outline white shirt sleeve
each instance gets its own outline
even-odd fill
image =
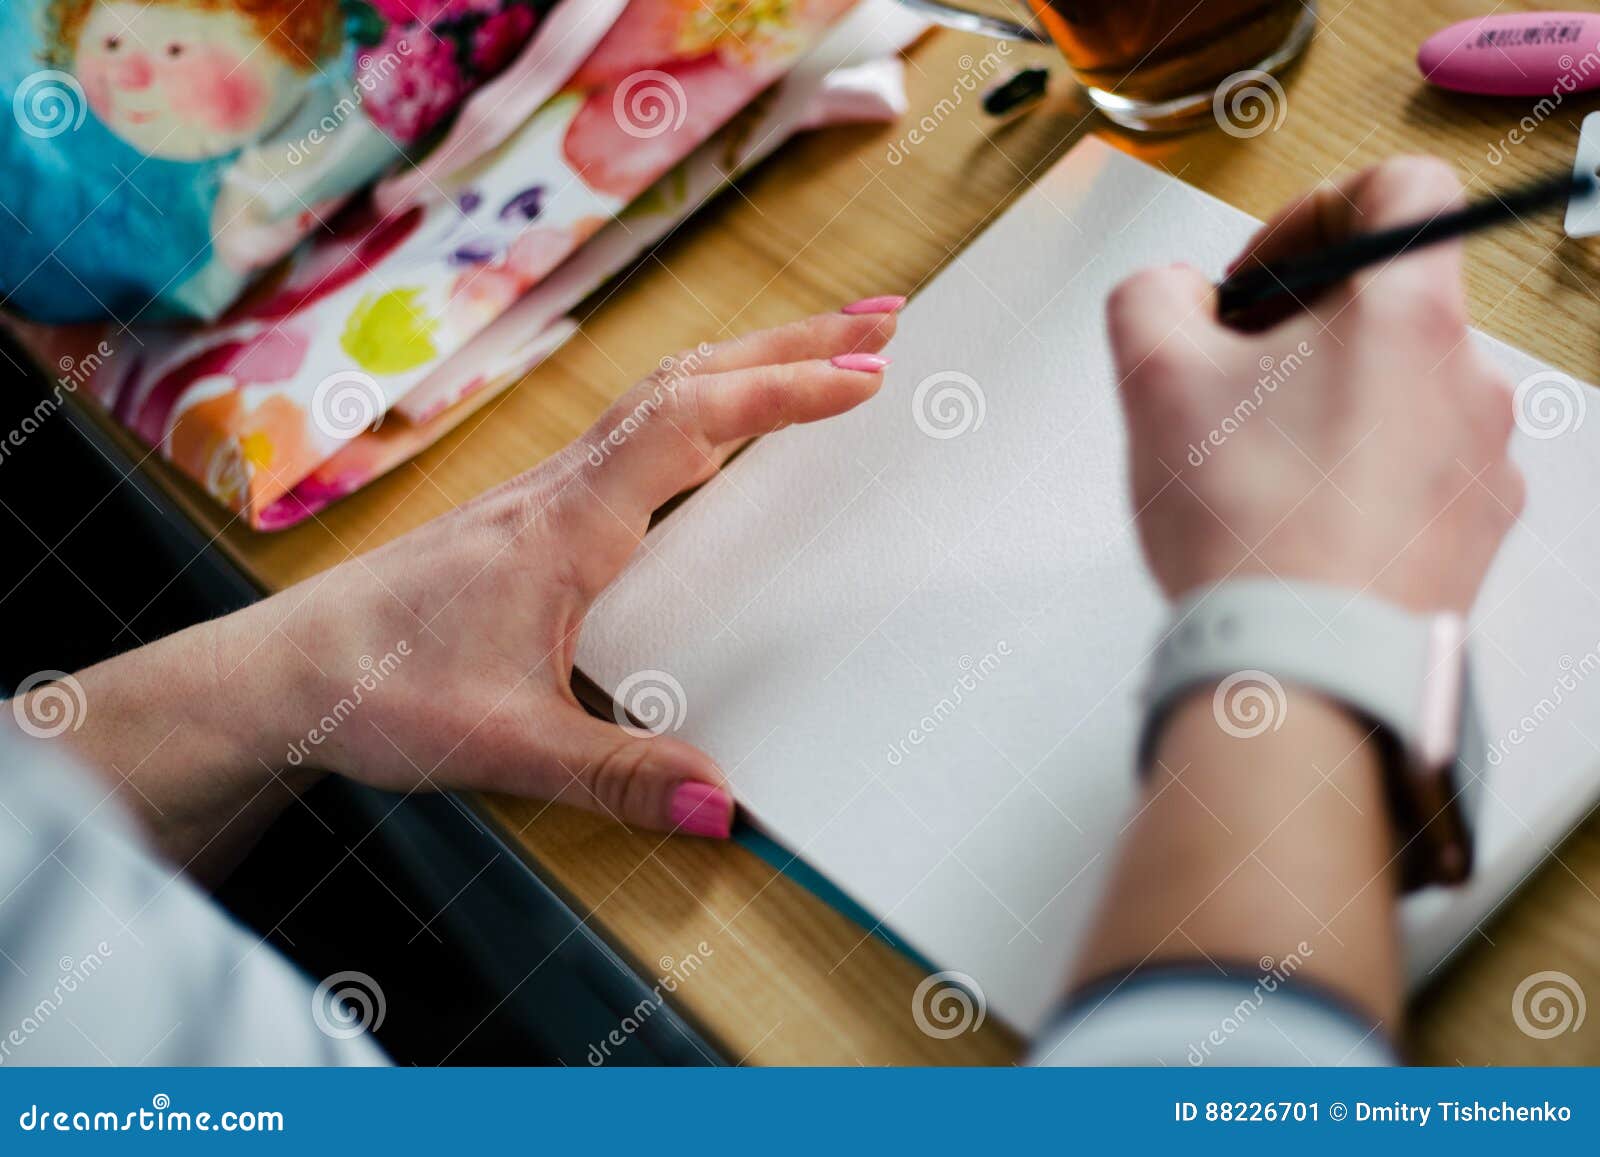
[[[1084,1066],[1382,1066],[1396,1063],[1396,1057],[1375,1023],[1314,986],[1270,973],[1255,977],[1225,974],[1203,963],[1192,967],[1161,967],[1137,974],[1118,984],[1094,986],[1073,997],[1035,1042],[1030,1061],[1037,1065]]]
[[[352,1035],[349,1012],[314,997],[313,985],[256,935],[235,923],[176,867],[157,861],[115,796],[131,787],[110,788],[71,761],[62,740],[28,740],[0,720],[0,1065],[371,1065],[388,1063],[370,1036]]]

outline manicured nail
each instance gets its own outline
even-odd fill
[[[720,839],[727,839],[731,832],[734,809],[732,798],[722,789],[702,782],[690,781],[679,785],[672,798],[670,808],[670,820],[675,830],[685,834]]]
[[[848,315],[881,314],[889,314],[898,311],[905,303],[907,299],[903,296],[895,295],[882,295],[859,300],[843,307],[841,312]]]
[[[866,373],[878,373],[890,364],[890,360],[878,355],[867,353],[849,353],[836,356],[831,359],[831,364],[841,369]]]

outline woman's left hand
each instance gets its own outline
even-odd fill
[[[707,480],[739,445],[754,436],[843,413],[875,394],[886,360],[875,355],[893,335],[900,298],[881,298],[675,358],[613,405],[586,436],[540,466],[389,544],[226,617],[178,633],[27,693],[13,706],[19,723],[37,736],[65,736],[143,821],[164,853],[204,879],[223,876],[277,813],[326,770],[387,790],[482,789],[568,803],[641,827],[726,838],[735,809],[714,759],[685,742],[594,718],[581,708],[569,684],[584,614],[640,546],[653,511],[682,491]]]
[[[586,714],[570,688],[574,654],[585,613],[639,547],[653,512],[677,493],[708,480],[734,449],[753,436],[843,413],[876,393],[884,360],[873,356],[895,332],[894,298],[880,312],[828,314],[671,359],[609,409],[585,437],[545,463],[411,534],[215,624],[222,687],[264,679],[276,692],[257,701],[277,739],[258,755],[269,763],[317,766],[387,789],[470,787],[567,802],[643,827],[726,837],[734,808],[713,758],[676,738],[643,734]]]

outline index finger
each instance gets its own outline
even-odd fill
[[[1327,247],[1349,236],[1352,231],[1353,204],[1350,199],[1350,189],[1367,177],[1365,170],[1338,183],[1324,181],[1278,212],[1254,233],[1241,252],[1226,268],[1226,275],[1230,276],[1250,265],[1266,265],[1299,254]]]
[[[615,403],[586,440],[587,483],[591,491],[614,512],[642,529],[656,509],[683,491],[707,480],[743,441],[793,424],[813,422],[841,414],[871,397],[881,384],[886,359],[870,353],[844,351],[832,358],[752,367],[721,373],[691,375],[666,389],[647,383]]]
[[[1229,276],[1247,267],[1266,265],[1337,244],[1355,235],[1426,222],[1462,203],[1461,186],[1449,164],[1432,157],[1409,156],[1390,159],[1337,182],[1320,184],[1260,228],[1227,270]],[[1460,295],[1462,247],[1460,241],[1448,241],[1407,252],[1351,279],[1350,287],[1355,293],[1380,280],[1411,291]]]

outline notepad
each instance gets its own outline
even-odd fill
[[[655,528],[635,561],[592,611],[577,666],[609,693],[657,682],[670,688],[676,734],[707,749],[726,770],[744,814],[934,965],[973,977],[991,1012],[1025,1033],[1037,1027],[1056,999],[1134,800],[1134,746],[1143,664],[1163,624],[1164,604],[1140,560],[1126,478],[1126,451],[1102,309],[1114,283],[1137,268],[1183,260],[1217,276],[1257,224],[1251,217],[1091,137],[1077,145],[906,307],[881,394],[846,417],[764,438]],[[1546,425],[1515,436],[1513,454],[1528,476],[1528,507],[1490,574],[1474,613],[1472,668],[1487,743],[1495,750],[1480,822],[1480,871],[1470,887],[1415,896],[1404,910],[1411,981],[1418,984],[1462,943],[1600,795],[1600,410],[1590,392],[1517,349],[1478,337],[1511,379],[1570,402],[1567,419],[1543,406]]]

